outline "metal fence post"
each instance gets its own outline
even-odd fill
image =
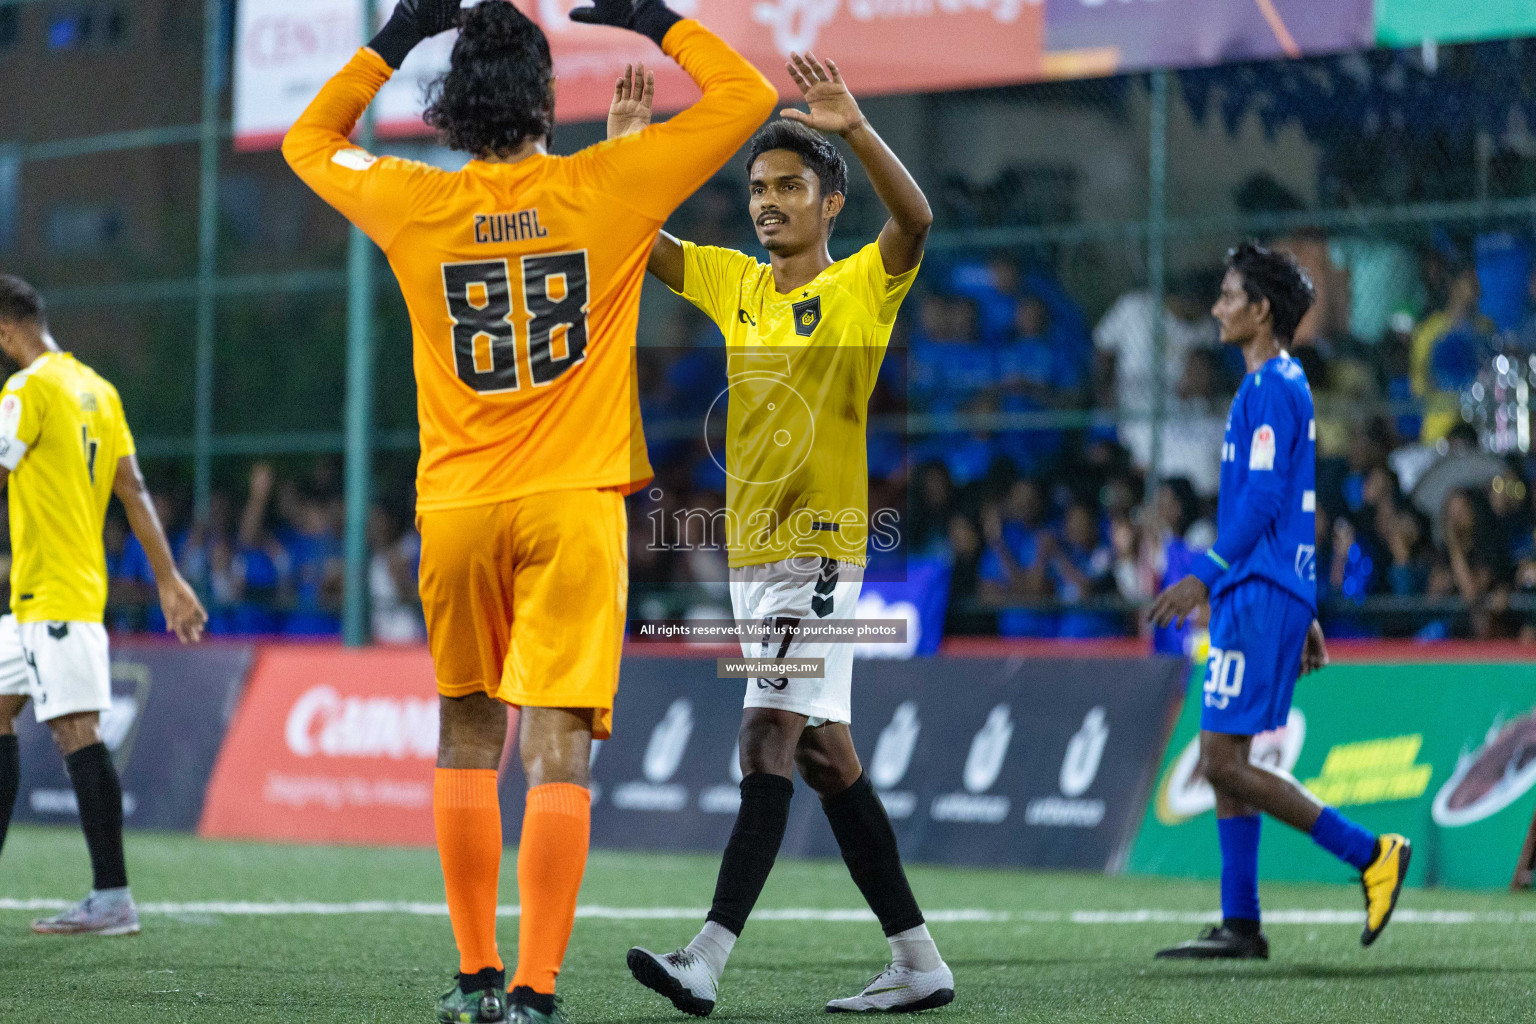
[[[223,7],[221,0],[205,0],[200,146],[200,190],[196,316],[194,443],[194,516],[200,520],[207,517],[211,492],[216,291],[220,128],[219,48]]]
[[[374,245],[356,226],[350,230],[348,260],[347,388],[345,414],[345,576],[343,634],[347,646],[363,646],[369,641],[368,577],[369,559],[367,528],[370,509],[373,444],[374,308]],[[370,38],[376,22],[376,0],[362,0],[363,40]],[[374,145],[374,116],[371,110],[365,114],[361,132],[361,142],[366,149]]]
[[[1151,410],[1151,435],[1150,462],[1147,478],[1147,500],[1154,500],[1161,481],[1163,447],[1162,428],[1166,415],[1167,370],[1166,363],[1167,338],[1165,329],[1167,212],[1166,207],[1168,91],[1168,71],[1158,70],[1151,73],[1150,82],[1147,250],[1148,284],[1152,299],[1153,391]]]

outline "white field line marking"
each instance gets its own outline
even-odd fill
[[[170,915],[293,916],[397,915],[447,917],[447,904],[397,901],[311,902],[208,901],[204,902],[147,902],[137,905],[142,913]],[[1219,921],[1219,913],[1156,909],[1052,911],[1048,910],[994,911],[975,909],[925,911],[926,920],[937,923],[1124,925],[1157,924],[1204,924]],[[1536,925],[1536,911],[1488,912],[1400,908],[1394,914],[1393,923],[1433,925]],[[610,920],[702,920],[708,908],[672,907],[633,908],[585,905],[578,908],[577,917]],[[868,923],[876,920],[868,909],[789,908],[756,910],[752,918],[762,921],[801,921],[835,923]],[[1364,912],[1322,909],[1282,909],[1263,912],[1265,924],[1316,925],[1361,925]],[[38,912],[63,910],[75,904],[70,900],[0,898],[0,911]],[[517,917],[519,906],[499,906],[498,917]]]

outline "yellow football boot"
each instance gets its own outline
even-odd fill
[[[1361,882],[1366,904],[1366,920],[1361,940],[1363,946],[1370,946],[1388,924],[1399,897],[1411,856],[1411,843],[1405,836],[1386,832],[1378,837],[1375,857],[1362,873]]]

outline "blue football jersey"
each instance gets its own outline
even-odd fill
[[[1312,396],[1302,366],[1284,352],[1244,378],[1228,414],[1222,458],[1218,515],[1218,539],[1206,558],[1199,561],[1193,572],[1205,581],[1215,599],[1248,579],[1262,578],[1295,595],[1316,613],[1315,455],[1316,429]]]

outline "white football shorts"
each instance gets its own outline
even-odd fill
[[[111,706],[111,685],[108,637],[103,624],[94,622],[40,622],[18,623],[14,615],[0,617],[0,695],[30,697],[39,723],[71,714],[108,711]]]
[[[767,632],[761,643],[743,640],[741,645],[744,658],[825,659],[823,678],[786,677],[748,679],[744,707],[776,708],[806,715],[813,727],[830,722],[849,723],[851,719],[851,681],[855,643],[850,639],[831,640],[799,637],[788,630],[787,625],[845,622],[854,618],[864,575],[864,567],[819,556],[804,556],[730,570],[730,590],[734,619],[739,623],[763,623]]]

